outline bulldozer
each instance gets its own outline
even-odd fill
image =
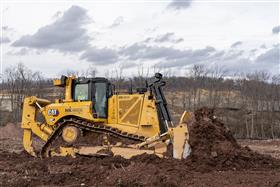
[[[161,158],[166,157],[172,157],[176,159],[184,159],[190,154],[191,150],[189,143],[189,134],[187,124],[191,114],[185,111],[181,116],[179,124],[175,126],[171,119],[170,113],[167,106],[167,102],[162,89],[167,83],[163,80],[162,74],[156,73],[152,81],[146,81],[145,87],[134,90],[130,87],[128,92],[116,92],[115,87],[108,79],[100,77],[90,78],[70,76],[66,76],[62,75],[60,79],[53,79],[53,85],[64,88],[64,94],[63,98],[55,99],[54,102],[34,96],[26,97],[23,102],[22,122],[21,126],[23,129],[23,146],[26,152],[35,157],[70,156],[75,157],[79,155],[103,157],[106,156],[118,155],[128,159],[134,156],[142,154],[154,154]],[[38,147],[33,145],[39,138],[43,143]]]

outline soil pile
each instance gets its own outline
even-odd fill
[[[190,134],[190,140],[189,142],[192,148],[191,154],[188,160],[198,169],[203,169],[203,165],[207,171],[207,169],[216,168],[220,170],[234,169],[251,168],[274,167],[279,167],[279,161],[269,156],[264,156],[252,151],[247,147],[241,147],[237,142],[228,128],[220,121],[214,116],[214,110],[205,107],[195,111],[195,121],[188,126]]]

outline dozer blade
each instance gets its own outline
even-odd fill
[[[180,125],[176,127],[171,129],[173,138],[173,158],[178,159],[188,158],[186,157],[189,156],[191,152],[191,149],[189,145],[187,136],[186,135],[188,131],[187,132],[187,127],[182,125]]]
[[[70,147],[60,147],[59,153],[53,150],[50,154],[52,156],[67,156],[76,157],[76,155],[89,156],[99,157],[114,156],[120,156],[127,159],[130,159],[131,157],[143,154],[155,154],[159,157],[162,158],[164,153],[166,152],[166,144],[158,144],[155,150],[143,149],[138,149],[132,146],[133,147],[128,147],[108,146],[104,145],[102,146],[83,146],[78,148]]]
[[[173,158],[178,159],[183,159],[187,158],[190,154],[191,152],[191,148],[188,142],[189,140],[189,134],[188,130],[187,125],[192,119],[192,113],[188,112],[185,111],[182,115],[178,126],[174,128],[171,128],[171,134],[173,146]]]

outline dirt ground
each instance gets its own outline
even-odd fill
[[[280,159],[280,139],[276,139],[272,140],[271,139],[269,140],[238,140],[239,143],[243,146],[248,146],[249,148],[262,154],[269,155],[270,155],[273,157]]]
[[[189,128],[192,133],[190,135],[190,144],[192,148],[192,152],[189,158],[181,161],[168,158],[162,159],[155,156],[147,155],[136,156],[129,160],[124,159],[120,157],[112,157],[102,158],[88,157],[66,158],[56,157],[43,159],[31,157],[24,152],[21,145],[20,134],[20,130],[17,125],[11,124],[5,127],[0,128],[0,186],[72,186],[182,186],[265,186],[280,187],[280,161],[275,158],[279,158],[280,146],[280,140],[235,140],[230,132],[225,128],[223,124],[215,119],[211,110],[203,109],[196,113],[195,121]]]
[[[280,169],[262,169],[228,170],[224,171],[220,170],[213,170],[204,172],[180,164],[179,161],[175,164],[169,160],[161,160],[153,157],[138,159],[127,160],[120,158],[105,158],[101,159],[93,158],[55,158],[40,160],[42,159],[32,158],[24,154],[13,154],[1,151],[0,156],[0,186],[280,186]]]

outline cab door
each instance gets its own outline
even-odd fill
[[[93,90],[93,104],[94,112],[98,118],[107,118],[108,104],[108,83],[106,82],[94,82],[93,85],[94,89]]]

